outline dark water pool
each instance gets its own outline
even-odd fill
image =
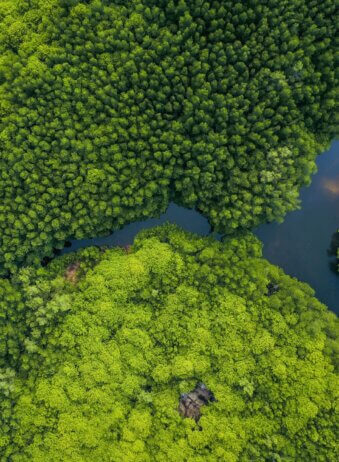
[[[264,244],[263,254],[272,263],[282,267],[286,273],[308,283],[315,289],[317,297],[333,311],[339,313],[339,276],[330,267],[330,258],[327,252],[330,246],[332,236],[339,226],[339,141],[335,141],[332,145],[330,150],[317,158],[318,172],[314,177],[311,186],[301,190],[302,209],[288,214],[282,224],[275,223],[262,225],[254,231]],[[207,236],[210,232],[208,220],[195,211],[189,210],[172,203],[161,217],[130,224],[108,236],[95,238],[72,241],[72,245],[62,250],[62,254],[92,245],[122,246],[132,243],[136,234],[142,229],[152,227],[168,221],[175,223],[186,230]],[[221,235],[213,234],[217,239]]]

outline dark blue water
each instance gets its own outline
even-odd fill
[[[310,284],[316,290],[316,296],[332,310],[339,313],[339,276],[330,267],[330,258],[327,252],[330,245],[332,235],[339,227],[339,141],[334,141],[329,151],[319,156],[317,161],[318,173],[313,176],[311,187],[301,189],[302,206],[300,210],[289,213],[282,224],[273,223],[263,225],[256,229],[255,233],[264,244],[263,254],[270,262],[279,266],[288,274]],[[62,254],[81,248],[93,245],[122,246],[133,243],[134,237],[140,230],[158,225],[168,221],[177,224],[186,230],[197,233],[204,236],[210,234],[210,227],[207,219],[195,211],[189,210],[172,203],[161,217],[130,224],[108,236],[73,241],[71,246],[63,249]],[[214,233],[215,238],[220,238],[219,234]]]

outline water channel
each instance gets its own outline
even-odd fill
[[[301,209],[288,214],[282,224],[273,223],[261,225],[254,232],[264,244],[263,251],[264,257],[272,263],[281,267],[288,274],[310,284],[316,290],[316,296],[332,310],[339,314],[339,274],[333,270],[334,262],[328,254],[332,236],[339,227],[339,141],[333,141],[330,150],[319,156],[317,160],[318,172],[313,176],[311,185],[301,190]],[[171,202],[166,212],[158,218],[154,218],[130,224],[108,236],[89,239],[73,240],[71,246],[63,249],[62,254],[92,245],[123,246],[132,243],[135,236],[140,230],[158,225],[167,221],[175,223],[186,230],[207,236],[210,232],[208,220],[195,211],[186,209]],[[216,239],[221,236],[215,234]]]

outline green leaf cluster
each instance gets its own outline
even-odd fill
[[[334,39],[337,21],[334,2],[330,0],[249,0],[236,2],[229,0],[132,0],[0,0],[0,268],[13,271],[19,263],[35,263],[69,238],[83,238],[110,232],[130,222],[157,215],[165,210],[170,200],[201,211],[216,230],[227,233],[255,226],[264,221],[281,220],[286,212],[298,207],[298,188],[308,183],[315,170],[315,156],[326,146],[335,132],[335,90]]]
[[[1,347],[0,391],[1,395],[0,460],[20,461],[87,462],[148,462],[287,461],[324,462],[337,460],[335,429],[335,400],[338,390],[335,353],[338,325],[336,317],[314,298],[314,292],[310,287],[291,278],[261,258],[261,244],[252,234],[245,234],[219,242],[184,232],[172,224],[141,232],[128,252],[118,248],[99,253],[99,249],[90,249],[56,259],[44,268],[21,269],[13,280],[3,282],[0,288],[0,300],[8,322],[0,323]],[[201,408],[202,416],[198,424],[192,419],[184,419],[178,412],[179,396],[193,389],[197,382],[203,382],[218,400]],[[65,270],[72,261],[79,261],[82,271],[75,286],[64,278]],[[267,287],[271,282],[277,290],[270,294]]]

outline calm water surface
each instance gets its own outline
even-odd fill
[[[279,266],[288,274],[308,283],[315,289],[317,298],[324,303],[332,310],[339,314],[339,274],[330,269],[331,260],[327,252],[330,246],[332,234],[339,228],[339,141],[334,141],[330,150],[319,156],[317,160],[318,172],[313,176],[311,185],[301,190],[300,197],[302,202],[301,209],[288,214],[282,224],[273,223],[260,226],[254,233],[264,242],[263,254],[270,262]]]
[[[93,245],[122,246],[132,244],[137,233],[143,229],[160,225],[168,221],[176,224],[188,231],[193,232],[205,236],[210,235],[210,226],[207,219],[194,210],[190,210],[171,203],[168,208],[167,211],[158,218],[153,218],[138,222],[135,222],[128,225],[108,236],[89,239],[85,239],[72,241],[72,247],[64,248],[61,253],[63,254],[85,247]]]
[[[288,274],[310,284],[316,290],[316,296],[332,310],[339,313],[339,275],[330,269],[330,258],[327,253],[333,233],[339,228],[339,141],[334,141],[329,151],[319,156],[317,161],[318,173],[313,176],[311,187],[302,188],[300,196],[302,201],[301,210],[289,213],[282,224],[273,223],[262,225],[254,231],[264,244],[263,254],[270,262],[279,266]],[[132,243],[135,236],[140,230],[158,225],[168,221],[177,224],[186,230],[207,236],[210,232],[208,220],[195,211],[189,210],[172,203],[161,217],[130,224],[108,236],[95,238],[72,241],[72,246],[63,249],[62,254],[92,245],[122,246]],[[221,236],[214,234],[217,239]]]

